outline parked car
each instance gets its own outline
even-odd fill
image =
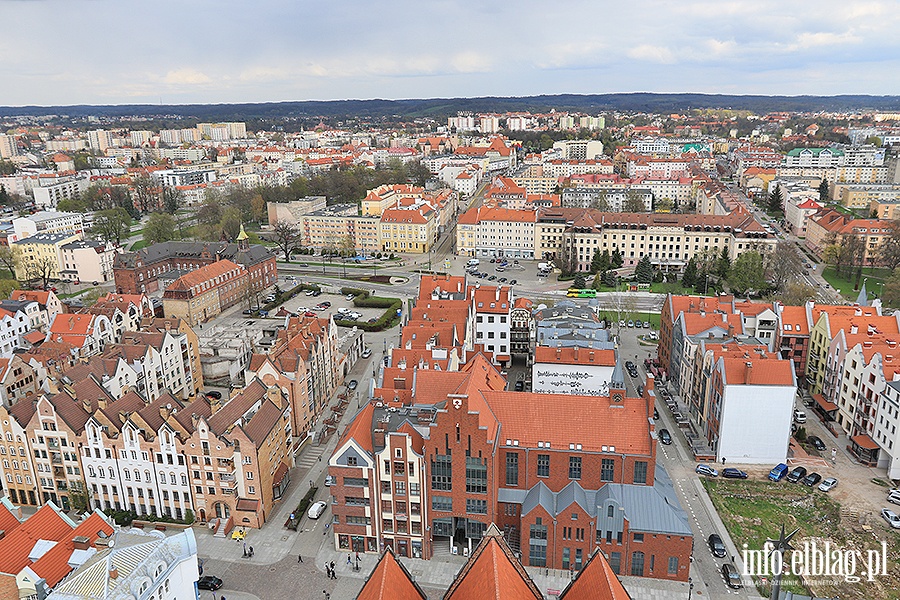
[[[206,396],[212,398],[217,399],[217,400],[222,398],[222,394],[216,390],[206,391]]]
[[[786,478],[788,482],[792,482],[796,483],[803,479],[807,474],[807,468],[800,466],[798,466],[789,473]]]
[[[645,321],[643,324],[643,328],[647,329],[651,326],[649,321]]]
[[[498,278],[494,275],[491,275],[486,278],[490,281],[494,281]]]
[[[801,410],[797,409],[794,412],[794,421],[799,424],[803,424],[806,423],[807,417],[805,412]]]
[[[515,279],[511,279],[509,282],[510,285],[515,285],[517,284],[517,280]]]
[[[838,481],[835,477],[830,477],[823,480],[821,484],[818,487],[819,490],[823,492],[828,492],[832,489],[838,485]]]
[[[223,580],[217,577],[213,576],[203,576],[198,579],[197,585],[198,589],[205,590],[209,590],[214,591],[220,589],[223,585]]]
[[[659,413],[657,408],[654,408],[654,412],[653,416],[654,420],[658,420],[660,417],[659,418]]]
[[[749,475],[745,472],[736,468],[729,467],[722,470],[722,477],[726,478],[741,479],[747,479]]]
[[[620,320],[619,323],[619,327],[626,327],[626,321],[624,320]]]
[[[332,305],[333,304],[329,301],[323,301],[319,304],[325,308],[330,308]]]
[[[780,463],[773,468],[769,473],[768,478],[773,481],[778,482],[786,476],[788,472],[788,468],[786,464]]]
[[[729,588],[734,589],[741,589],[743,586],[741,578],[739,573],[734,565],[730,563],[724,563],[722,567],[722,573],[725,581]]]
[[[265,310],[260,310],[259,312],[259,316],[262,317],[266,317],[269,315],[269,311]]]
[[[718,477],[719,473],[716,469],[708,465],[704,464],[700,464],[695,467],[695,472],[699,474],[711,477]]]
[[[822,480],[822,476],[820,474],[813,472],[808,475],[803,479],[802,483],[808,487],[812,487],[818,484]]]
[[[626,369],[630,370],[635,367],[635,364],[631,361],[629,360],[625,362]]]
[[[304,316],[309,317],[314,317],[318,316],[316,312],[310,311],[306,311],[304,314]]]
[[[366,348],[363,352],[362,354],[362,358],[366,359],[370,357],[372,353],[370,349],[368,348]]]
[[[888,523],[892,528],[900,528],[900,517],[892,510],[884,507],[881,511],[882,516]]]
[[[633,328],[634,326],[634,321],[632,320],[628,320],[627,325],[628,328]]]
[[[894,490],[889,493],[887,497],[888,502],[900,505],[900,491]]]
[[[318,519],[322,515],[325,510],[327,505],[324,501],[318,501],[311,505],[309,509],[307,515],[311,519]]]
[[[514,390],[518,392],[524,391],[524,381],[520,381],[522,380],[516,382],[514,386]]]
[[[346,299],[346,300],[350,301],[354,300],[355,296],[354,294],[347,294]]]
[[[335,485],[336,481],[335,477],[330,475],[326,477],[324,482],[326,487],[329,487]]]
[[[253,314],[253,310],[249,309],[246,309],[242,311],[243,316],[244,315],[251,315]]]
[[[636,320],[634,324],[635,328],[642,328],[643,326],[643,322],[640,320]]]
[[[718,534],[712,533],[708,538],[708,544],[711,551],[714,556],[722,558],[726,556],[727,552],[725,545],[721,538]]]
[[[815,436],[807,436],[807,442],[814,447],[817,451],[825,451],[826,447],[823,441],[819,437]]]
[[[321,295],[323,293],[319,290],[315,290],[313,293],[313,297],[317,297]]]
[[[270,294],[265,297],[265,301],[266,303],[270,303],[275,302],[276,298],[276,296],[274,294]]]
[[[350,380],[347,385],[348,390],[355,390],[358,386],[358,381],[354,379],[355,380]]]
[[[672,445],[672,438],[670,432],[664,428],[659,430],[658,435],[660,442],[665,445]]]
[[[497,279],[498,283],[503,283],[507,282],[507,278],[503,277],[501,277]]]
[[[309,289],[311,290],[307,290],[305,293],[306,296],[313,296],[315,292],[315,290]]]

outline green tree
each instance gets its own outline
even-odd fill
[[[610,264],[611,268],[618,269],[622,267],[624,263],[624,258],[622,253],[616,248],[611,255]]]
[[[156,212],[151,214],[143,230],[143,239],[147,245],[150,245],[175,239],[176,235],[176,222],[172,215],[165,213]]]
[[[615,287],[617,284],[617,277],[612,270],[608,270],[602,274],[602,283],[609,287]]]
[[[768,210],[771,212],[781,212],[783,209],[784,199],[783,194],[779,185],[776,185],[774,190],[769,194],[768,201]]]
[[[722,279],[728,278],[727,277],[731,267],[731,262],[729,252],[727,247],[723,247],[717,262],[715,270],[716,275]]]
[[[608,194],[606,190],[601,190],[598,195],[594,200],[592,204],[592,208],[604,212],[610,212],[610,207],[608,199]]]
[[[696,260],[692,257],[686,266],[682,279],[682,285],[689,288],[694,286],[697,280],[698,270]]]
[[[108,210],[99,211],[94,214],[94,221],[91,229],[91,233],[96,236],[105,241],[114,243],[119,246],[123,238],[126,238],[130,232],[131,219],[127,212],[121,208],[106,209]]]
[[[802,282],[794,281],[787,284],[784,290],[776,294],[774,298],[780,301],[787,306],[801,306],[810,300],[815,300],[817,293],[814,287]]]
[[[217,194],[209,193],[205,195],[203,202],[196,212],[196,219],[199,224],[208,225],[213,225],[218,224],[222,217],[223,208]]]
[[[407,179],[417,186],[424,187],[427,181],[433,176],[429,168],[425,164],[418,160],[417,160],[407,164]]]
[[[765,288],[766,284],[764,262],[762,255],[758,252],[750,250],[743,253],[734,261],[727,280],[731,290],[738,294],[742,295],[752,291],[759,291]]]
[[[158,201],[159,188],[149,175],[142,174],[132,178],[132,189],[138,208],[143,214],[155,209]]]
[[[605,272],[610,266],[610,256],[608,250],[604,250],[602,254],[599,249],[595,249],[594,255],[593,255],[590,268],[590,273],[595,274]]]
[[[635,268],[635,277],[638,282],[648,284],[653,281],[654,274],[654,270],[649,257],[646,255],[640,259]]]
[[[784,292],[790,282],[798,278],[802,271],[802,260],[796,246],[792,243],[780,240],[773,251],[765,257],[767,279],[775,290],[779,292]]]
[[[883,238],[879,250],[878,259],[880,264],[892,270],[900,266],[900,225],[896,222],[891,222],[889,235]]]
[[[586,283],[584,275],[579,273],[575,278],[573,282],[573,285],[575,288],[582,289],[586,287]]]
[[[232,206],[226,208],[219,224],[221,232],[227,240],[232,241],[238,236],[242,222],[240,211],[236,208]]]
[[[15,276],[15,269],[19,262],[19,254],[14,249],[14,248],[8,245],[0,245],[0,261],[7,269],[14,278]]]
[[[597,273],[594,277],[591,286],[594,289],[599,291],[602,287],[602,281],[603,273]]]
[[[818,187],[819,196],[820,202],[824,204],[828,202],[829,190],[829,184],[827,180],[823,178],[821,182]]]
[[[17,165],[10,161],[4,160],[0,160],[0,175],[4,176],[14,174],[18,169]]]
[[[61,212],[72,212],[85,213],[90,210],[90,206],[86,201],[78,199],[61,199],[57,205],[57,210]],[[5,204],[1,202],[0,203]]]

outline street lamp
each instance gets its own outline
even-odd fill
[[[688,600],[690,600],[692,595],[692,591],[694,587],[692,580],[689,576],[688,580],[689,584],[689,591]]]

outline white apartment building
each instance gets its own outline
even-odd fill
[[[500,286],[481,286],[477,284],[469,287],[469,295],[471,303],[470,314],[474,315],[474,319],[470,319],[467,326],[471,331],[467,338],[470,350],[474,349],[473,345],[482,345],[485,351],[493,354],[493,363],[510,361],[510,314],[512,310],[514,300],[512,288]]]
[[[88,144],[91,149],[99,151],[101,153],[105,153],[108,147],[114,146],[114,139],[111,131],[101,129],[96,130],[91,130],[87,132]]]
[[[13,242],[38,233],[83,233],[84,229],[83,215],[79,213],[74,213],[51,211],[40,211],[31,215],[16,218],[12,220],[14,234],[8,241]]]
[[[42,177],[39,185],[32,188],[32,193],[34,197],[36,207],[43,210],[54,209],[60,200],[76,198],[89,187],[89,179],[86,177],[70,178],[64,181],[60,181],[49,179],[45,181]]]
[[[60,245],[60,279],[71,281],[91,282],[96,283],[110,281],[114,279],[113,267],[115,255],[122,251],[111,243],[92,240],[80,240]]]
[[[631,146],[637,154],[646,154],[650,155],[655,154],[669,154],[670,148],[670,144],[668,138],[652,137],[646,137],[632,140]]]
[[[878,467],[887,469],[887,476],[891,479],[900,479],[900,435],[897,434],[900,427],[900,380],[895,379],[886,383],[878,404],[872,438],[880,447]]]
[[[31,321],[23,310],[17,310],[13,312],[4,308],[0,308],[0,355],[5,356],[9,356],[17,348],[22,346],[23,340],[23,336],[32,329]]]
[[[0,137],[0,158],[5,159],[9,159],[19,155],[18,148],[15,136],[3,134]]]
[[[156,532],[145,532],[133,529],[127,532],[118,531],[110,541],[115,540],[115,545],[108,543],[108,549],[102,552],[100,560],[87,561],[53,589],[52,595],[59,600],[86,600],[98,598],[118,598],[122,597],[151,598],[155,600],[171,600],[191,598],[197,595],[195,584],[199,577],[196,540],[193,531],[189,528],[179,533],[167,536]],[[109,565],[116,565],[113,578],[109,569]]]
[[[533,259],[534,255],[536,212],[532,211],[501,208],[489,208],[481,206],[465,212],[459,217],[457,227],[457,254],[464,256],[483,257],[503,257]]]
[[[553,143],[553,149],[561,151],[563,160],[591,160],[599,158],[603,156],[603,145],[601,141],[597,140],[562,140]]]

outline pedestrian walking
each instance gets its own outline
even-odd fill
[[[357,551],[355,554],[355,558],[357,562],[360,560],[359,552]]]
[[[298,564],[301,563],[303,563],[302,555],[298,555]]]
[[[348,553],[347,560],[347,562],[348,566],[352,564],[351,558],[351,554]]]
[[[330,562],[330,567],[333,572],[335,569],[335,562],[333,561]]]
[[[726,463],[726,458],[724,457],[723,456],[722,461],[723,467]]]
[[[331,579],[331,571],[329,566],[327,562],[325,565],[326,573],[326,578]]]

